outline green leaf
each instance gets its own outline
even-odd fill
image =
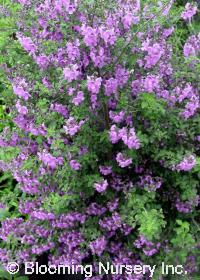
[[[20,276],[15,278],[17,280],[26,280],[30,279],[26,276]]]
[[[0,221],[2,221],[6,218],[10,216],[10,214],[8,210],[9,209],[4,209],[0,208]]]
[[[7,271],[2,268],[0,268],[0,279],[4,280],[2,279],[11,280],[12,278],[12,277]]]
[[[142,110],[142,112],[146,118],[150,119],[156,119],[160,118],[165,115],[165,106],[166,106],[164,101],[160,99],[156,98],[155,94],[151,93],[143,93],[139,95],[138,100]]]

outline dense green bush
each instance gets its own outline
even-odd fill
[[[10,184],[3,191],[2,219],[0,259],[5,268],[10,260],[22,264],[26,261],[34,261],[41,255],[47,252],[50,264],[70,263],[95,264],[108,261],[114,264],[146,264],[160,266],[161,262],[176,265],[183,265],[188,274],[163,276],[159,268],[155,272],[152,279],[198,279],[200,258],[199,253],[199,207],[200,149],[199,82],[200,69],[199,58],[200,34],[197,11],[194,12],[194,23],[187,10],[183,17],[183,2],[161,1],[79,1],[70,2],[62,0],[49,2],[20,0],[23,9],[17,13],[18,33],[7,32],[6,39],[2,39],[3,51],[2,61],[7,65],[1,75],[1,90],[3,94],[2,115],[9,122],[9,126],[3,127],[0,155],[2,171],[11,172],[16,182],[16,187]],[[115,275],[110,279],[150,279],[149,273],[140,276]],[[11,18],[8,25],[14,26]]]

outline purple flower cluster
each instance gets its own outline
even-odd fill
[[[196,159],[194,155],[189,155],[191,156],[186,156],[177,166],[176,164],[176,169],[179,171],[190,171],[196,164]]]
[[[109,132],[110,140],[113,144],[117,143],[120,139],[121,140],[123,141],[125,145],[127,145],[129,149],[139,149],[140,147],[140,142],[136,135],[135,130],[134,128],[130,128],[129,132],[126,127],[124,127],[120,129],[118,129],[116,125],[112,125]]]
[[[105,191],[107,189],[108,185],[108,184],[107,180],[104,180],[104,181],[97,183],[94,184],[94,189],[95,187],[96,191],[100,193]]]
[[[155,254],[159,251],[161,245],[160,243],[154,244],[153,242],[149,241],[143,236],[142,235],[134,242],[134,246],[139,249],[142,248],[143,251],[145,255],[149,257]]]
[[[12,232],[14,236],[15,236],[18,230],[18,229],[23,222],[23,220],[24,219],[20,218],[9,219],[8,218],[2,222],[2,226],[0,230],[0,238],[5,241],[6,241],[8,237]]]
[[[78,133],[78,131],[82,128],[80,127],[84,124],[84,120],[82,120],[78,123],[74,118],[75,117],[69,117],[66,121],[66,125],[64,126],[63,127],[66,133],[67,134],[71,136],[73,136]]]
[[[124,168],[132,164],[132,159],[130,158],[126,158],[122,153],[118,153],[116,157],[116,161],[117,161],[120,167]]]
[[[196,3],[188,3],[185,5],[185,9],[182,13],[181,16],[185,21],[189,20],[190,21],[193,16],[197,13],[197,8],[198,10]]]
[[[81,164],[79,163],[75,160],[70,160],[70,162],[69,163],[71,168],[77,171],[78,170],[81,168]]]
[[[26,102],[29,99],[30,95],[28,91],[28,85],[24,78],[19,78],[15,79],[12,83],[13,88],[13,92],[19,97],[25,100]]]
[[[36,50],[37,52],[37,47],[34,43],[30,37],[26,37],[18,33],[17,36],[19,41],[22,46],[30,55],[35,54]]]
[[[37,220],[53,220],[55,219],[55,215],[51,213],[46,213],[43,211],[33,211],[30,215],[31,217]]]
[[[57,165],[62,165],[63,163],[63,157],[55,157],[53,156],[45,150],[44,150],[40,153],[39,151],[38,156],[39,160],[41,160],[44,164],[53,169],[56,168]]]
[[[60,114],[64,117],[67,117],[68,115],[68,111],[65,106],[61,105],[63,104],[54,103],[56,104],[51,104],[50,108],[51,110],[56,112]]]
[[[162,183],[162,179],[157,177],[154,178],[150,175],[143,175],[145,176],[140,176],[139,186],[141,186],[143,188],[148,190],[149,192],[154,191],[155,191],[161,187]]]
[[[98,95],[100,91],[102,81],[102,77],[96,78],[92,76],[88,76],[87,79],[87,88],[90,93],[90,98],[92,105],[93,109],[94,108],[97,106],[98,102],[97,103]]]
[[[164,50],[162,46],[157,43],[154,43],[151,47],[149,40],[146,40],[142,45],[142,50],[146,52],[147,52],[147,54],[144,59],[146,61],[145,66],[145,68],[150,68],[154,66],[160,59],[164,52]]]
[[[197,35],[193,35],[188,38],[184,45],[183,52],[184,56],[187,58],[189,58],[191,56],[196,57],[194,56],[198,56],[200,48],[200,33]]]
[[[108,232],[114,233],[117,229],[121,228],[122,224],[122,221],[120,215],[116,212],[114,212],[111,217],[105,218],[104,219],[99,221],[99,226],[100,224],[101,228]]]
[[[94,255],[101,256],[106,247],[107,243],[105,236],[101,237],[98,238],[94,241],[89,244],[89,246],[91,250]]]
[[[64,73],[64,77],[68,82],[72,82],[73,80],[77,80],[80,74],[79,68],[77,64],[72,65],[74,64],[70,65],[69,67],[64,68],[63,73]]]
[[[182,213],[189,213],[193,211],[196,206],[197,208],[198,204],[199,206],[200,200],[199,196],[196,196],[195,198],[189,201],[181,201],[179,197],[176,201],[176,204],[175,205],[178,211]]]

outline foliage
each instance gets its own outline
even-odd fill
[[[60,1],[19,0],[19,4],[8,4],[4,6],[16,14],[17,24],[11,15],[0,23],[3,27],[19,29],[16,33],[5,32],[0,41],[2,52],[0,59],[3,66],[0,76],[2,99],[0,115],[9,124],[1,126],[0,151],[0,168],[5,172],[0,181],[3,188],[0,211],[2,245],[0,251],[0,259],[4,268],[9,261],[16,261],[21,265],[26,261],[34,261],[41,255],[47,252],[50,263],[55,264],[75,262],[84,264],[107,260],[114,263],[139,263],[153,265],[165,262],[184,265],[190,276],[195,278],[199,273],[197,266],[199,259],[199,180],[200,176],[199,161],[200,136],[199,63],[200,37],[199,33],[197,3],[184,7],[181,1],[174,3],[167,1]],[[158,280],[166,278],[157,271],[153,279]],[[151,279],[146,273],[141,279]],[[134,279],[124,275],[119,279]],[[175,279],[173,274],[166,279]]]

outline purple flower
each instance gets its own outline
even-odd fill
[[[147,56],[145,56],[144,60],[146,61],[145,68],[150,68],[154,66],[159,61],[161,57],[164,53],[164,49],[163,48],[160,44],[156,43],[151,46],[149,46],[149,41],[147,41],[143,43],[143,45],[142,50],[146,51],[148,53]]]
[[[114,198],[114,200],[107,203],[107,206],[110,212],[113,212],[117,209],[119,200],[117,197],[115,200]]]
[[[104,87],[105,85],[105,95],[107,96],[111,96],[111,94],[116,93],[117,93],[118,85],[118,81],[116,80],[117,79],[111,78],[107,80],[106,81]]]
[[[25,214],[30,214],[33,210],[34,212],[34,209],[38,207],[41,204],[37,201],[27,201],[23,203],[22,202],[20,203],[18,208],[20,213]],[[28,180],[26,180],[27,185],[28,184]],[[38,181],[37,183],[39,183]],[[30,180],[29,181],[30,183]]]
[[[105,49],[106,48],[100,47],[98,49],[94,49],[94,48],[90,50],[90,56],[96,68],[97,67],[102,68],[104,66],[108,63],[110,62],[110,58],[108,54]]]
[[[87,146],[81,146],[79,151],[79,155],[86,155],[84,154],[88,153],[88,149]]]
[[[192,199],[188,201],[181,201],[179,197],[177,199],[175,205],[178,211],[182,213],[188,213],[192,212],[195,208],[196,207],[199,205],[200,201],[200,197],[198,195]]]
[[[90,215],[99,216],[100,216],[106,212],[107,210],[106,208],[99,205],[95,202],[93,203],[91,203],[87,208],[86,213]]]
[[[142,90],[142,81],[139,79],[135,80],[134,80],[131,85],[132,89],[132,92],[134,96],[137,96]]]
[[[140,237],[134,242],[134,246],[139,249],[142,249],[143,253],[147,256],[151,256],[157,253],[160,248],[161,244],[160,243],[154,244],[153,242],[149,241],[142,235],[140,235]]]
[[[64,232],[60,235],[59,240],[59,242],[67,248],[68,252],[72,252],[78,248],[84,241],[84,237],[82,235],[79,231],[72,230],[71,232]]]
[[[77,80],[78,79],[80,75],[79,66],[77,64],[73,64],[68,67],[64,68],[63,73],[64,73],[64,77],[67,81],[72,82],[73,80]]]
[[[36,63],[38,64],[41,69],[46,70],[48,67],[50,62],[48,57],[45,55],[38,55],[40,56],[36,56],[35,59]]]
[[[43,84],[46,88],[51,89],[52,87],[52,86],[48,79],[47,78],[43,78],[42,81]]]
[[[33,246],[31,250],[32,252],[32,254],[40,255],[45,252],[55,247],[55,246],[54,242],[50,242],[44,245],[34,246]]]
[[[190,171],[196,164],[196,160],[195,156],[191,155],[190,156],[186,156],[176,167],[176,170],[181,171]]]
[[[7,265],[10,259],[8,250],[6,249],[4,249],[0,248],[0,260],[2,264],[2,267],[3,265],[6,269],[7,267]]]
[[[194,3],[190,3],[188,2],[185,6],[185,10],[182,12],[181,16],[185,21],[189,20],[190,21],[192,17],[196,14],[198,9],[196,4]]]
[[[73,135],[77,134],[81,127],[85,122],[86,121],[82,120],[78,123],[74,118],[75,117],[68,117],[70,118],[66,121],[66,125],[63,127],[67,135],[68,133],[71,136],[75,136]]]
[[[21,98],[23,98],[26,102],[29,99],[30,95],[28,91],[27,90],[28,85],[27,84],[25,80],[26,79],[22,79],[18,78],[17,79],[16,78],[12,84],[14,93]]]
[[[126,237],[128,235],[132,232],[133,228],[134,227],[129,226],[129,225],[124,223],[122,226],[122,231]]]
[[[114,45],[117,38],[115,29],[114,28],[110,29],[106,29],[105,27],[101,27],[100,26],[99,31],[101,37],[104,41],[107,46],[107,44]]]
[[[122,21],[124,28],[128,30],[133,24],[138,24],[139,20],[139,16],[134,16],[133,12],[131,11],[132,12],[128,12],[123,16]]]
[[[107,243],[106,239],[103,235],[103,237],[100,237],[98,238],[94,241],[89,244],[89,246],[92,252],[92,254],[99,256],[101,256],[106,247]]]
[[[26,6],[24,5],[29,5],[30,4],[30,0],[17,0],[20,4]]]
[[[66,117],[68,115],[68,111],[64,105],[56,103],[52,104],[51,104],[50,108],[51,110],[56,112],[60,114],[64,117]]]
[[[169,28],[163,30],[163,35],[166,39],[168,37],[174,32],[175,28],[173,26]]]
[[[197,137],[196,135],[196,139],[199,143],[200,141],[200,135],[198,135]]]
[[[173,26],[166,26],[166,17],[175,0],[171,0],[164,6],[164,1],[158,1],[157,5],[162,19],[157,24],[151,0],[141,5],[140,0],[118,0],[101,9],[95,5],[97,1],[90,1],[91,5],[79,0],[16,0],[22,4],[22,18],[17,24],[21,33],[17,34],[19,42],[36,67],[31,70],[31,63],[19,65],[1,67],[12,84],[14,96],[5,105],[14,124],[2,130],[0,138],[0,145],[5,151],[5,160],[0,160],[0,169],[11,172],[13,178],[17,183],[18,213],[22,218],[9,219],[1,217],[0,238],[4,242],[0,251],[0,260],[3,266],[6,262],[18,260],[20,265],[26,260],[33,261],[41,254],[48,253],[49,263],[56,265],[81,264],[90,259],[94,272],[98,272],[98,260],[111,260],[113,264],[135,264],[142,265],[144,260],[160,251],[161,244],[139,235],[138,226],[129,226],[124,219],[124,210],[127,204],[127,217],[131,206],[129,194],[136,192],[136,196],[146,199],[145,203],[157,209],[167,202],[176,210],[176,215],[182,216],[195,210],[200,201],[196,191],[198,184],[195,173],[198,162],[199,143],[198,120],[197,116],[200,106],[197,73],[198,57],[200,53],[200,34],[190,35],[183,46],[183,53],[176,51],[173,46],[174,40],[168,39],[174,30]],[[163,99],[171,115],[169,119],[161,118],[154,123],[141,114],[138,99],[142,93],[155,93],[156,98]],[[141,142],[137,129],[156,139],[162,136],[157,132],[160,128],[163,132],[163,137],[153,148]],[[189,174],[183,174],[191,180],[192,196],[181,188],[181,175],[176,172],[193,170]],[[169,171],[170,163],[176,156],[171,152],[176,139],[178,150],[185,150],[185,156]],[[187,4],[181,17],[190,22],[197,11],[197,4]],[[115,280],[147,280],[149,275],[126,276],[122,274],[109,277]],[[188,75],[177,75],[180,69],[179,61],[188,66]],[[171,251],[170,240],[164,241],[161,232],[162,248],[165,252]],[[155,22],[135,34],[132,29],[140,29],[143,22],[154,21],[155,17]],[[5,200],[5,205],[0,205],[3,217],[11,205]],[[158,201],[152,201],[153,193],[145,196],[145,192],[157,192]],[[168,178],[175,178],[174,187],[170,187]],[[34,14],[35,25],[29,22],[30,15]],[[92,188],[84,189],[84,183],[92,183]],[[17,241],[14,247],[9,244],[12,237]],[[64,202],[66,196],[71,197],[70,204]],[[168,154],[158,150],[170,150]],[[94,279],[105,278],[97,275]],[[133,42],[132,33],[136,35]],[[40,100],[44,106],[39,106]],[[4,195],[0,200],[4,202]],[[133,26],[139,23],[138,28]],[[161,188],[164,183],[166,188]]]
[[[187,119],[193,116],[200,107],[200,100],[198,96],[195,95],[194,94],[186,104],[185,108],[184,109],[181,113],[181,116],[185,118],[186,119]]]
[[[150,92],[148,93],[154,92],[155,89],[158,89],[159,85],[159,77],[154,75],[149,75],[144,79],[143,86],[145,91]]]
[[[83,25],[81,29],[82,33],[82,34],[84,37],[84,44],[85,42],[86,46],[91,47],[95,47],[97,45],[98,39],[98,31],[96,27],[95,29],[89,26],[87,26]]]
[[[69,165],[70,163],[71,168],[77,171],[78,170],[80,170],[81,166],[82,165],[75,160],[70,160]]]
[[[27,115],[28,114],[28,110],[26,106],[23,106],[21,105],[19,100],[18,100],[15,106],[16,106],[18,113],[23,115]]]
[[[164,9],[162,13],[164,16],[167,16],[174,2],[174,0],[170,0],[167,5]],[[162,3],[161,5],[163,5]]]
[[[75,226],[78,222],[82,224],[85,223],[86,217],[86,215],[78,212],[68,212],[70,213],[60,215],[56,220],[52,222],[52,226],[56,228],[64,229],[68,229]]]
[[[97,192],[101,193],[105,191],[107,189],[108,185],[108,184],[107,180],[104,180],[98,183],[96,183],[95,182],[94,187],[97,191]]]
[[[94,94],[98,94],[100,90],[102,81],[102,78],[96,78],[92,76],[88,76],[87,79],[87,85],[88,91],[89,91]]]
[[[127,70],[120,65],[116,67],[115,78],[118,82],[119,87],[121,88],[126,85],[127,82],[129,78],[129,74],[128,70]]]
[[[4,209],[5,211],[6,207],[3,203],[2,203],[0,203],[0,209]]]
[[[125,145],[127,145],[129,149],[139,149],[141,144],[140,143],[140,142],[136,135],[135,130],[134,128],[131,128],[128,133],[127,130],[124,128],[120,130],[119,133],[120,136]]]
[[[160,177],[156,177],[154,178],[150,175],[143,175],[145,176],[140,176],[140,179],[139,186],[144,187],[142,188],[146,189],[150,192],[151,191],[155,191],[161,187],[162,183],[162,179]]]
[[[109,232],[115,231],[121,227],[122,223],[122,221],[120,215],[116,212],[114,212],[111,217],[105,217],[104,219],[99,221],[99,226],[100,224],[101,228],[106,230],[107,231],[111,231]]]
[[[23,223],[23,219],[21,218],[6,218],[5,220],[1,222],[0,234],[0,238],[5,241],[7,240],[8,236],[12,233],[13,233],[15,237],[17,233],[19,228],[22,224]]]
[[[75,45],[74,43],[68,42],[66,48],[67,46],[67,52],[68,56],[71,60],[72,61],[73,61],[79,58],[80,56],[80,52],[79,48],[80,44],[79,40],[76,40]]]
[[[55,157],[53,156],[45,150],[43,150],[42,153],[38,152],[38,154],[39,160],[40,160],[46,165],[53,169],[54,169],[58,166],[56,165],[62,165],[63,163],[63,158],[61,157]]]
[[[87,79],[87,84],[88,92],[89,90],[91,94],[90,95],[90,99],[92,104],[92,108],[94,109],[96,108],[98,103],[97,102],[97,96],[100,90],[102,81],[102,78],[95,78],[92,76],[88,76]]]
[[[186,263],[184,267],[185,271],[187,271],[187,274],[192,274],[198,271],[197,258],[193,255],[189,255],[187,258]]]
[[[100,166],[99,168],[101,173],[105,176],[111,174],[112,172],[112,167],[110,166]]]
[[[79,91],[76,96],[72,99],[72,103],[76,106],[78,106],[83,102],[85,98],[84,97],[84,93],[81,91]]]
[[[199,54],[200,50],[200,32],[199,34],[195,36],[195,35],[190,36],[187,40],[184,45],[183,53],[185,57],[196,56]]]
[[[37,48],[37,46],[35,45],[30,37],[26,37],[21,35],[22,34],[17,34],[18,39],[23,48],[30,54],[34,54],[36,52]]]
[[[120,167],[124,168],[130,165],[131,163],[132,165],[132,159],[130,158],[125,158],[125,157],[122,153],[118,153],[116,157],[116,159]]]
[[[117,125],[112,125],[109,132],[109,135],[111,143],[114,144],[118,142],[121,138],[119,135],[118,130],[116,126]]]
[[[124,143],[124,144],[128,146],[129,149],[139,149],[141,144],[140,143],[140,142],[136,135],[135,130],[134,128],[131,128],[128,132],[126,127],[124,127],[118,130],[116,126],[117,125],[112,125],[109,132],[110,137],[110,141],[114,144],[118,142],[121,139]]]
[[[125,114],[125,112],[123,111],[118,112],[118,113],[111,111],[110,110],[109,115],[110,119],[114,122],[116,123],[120,123],[124,120]]]

